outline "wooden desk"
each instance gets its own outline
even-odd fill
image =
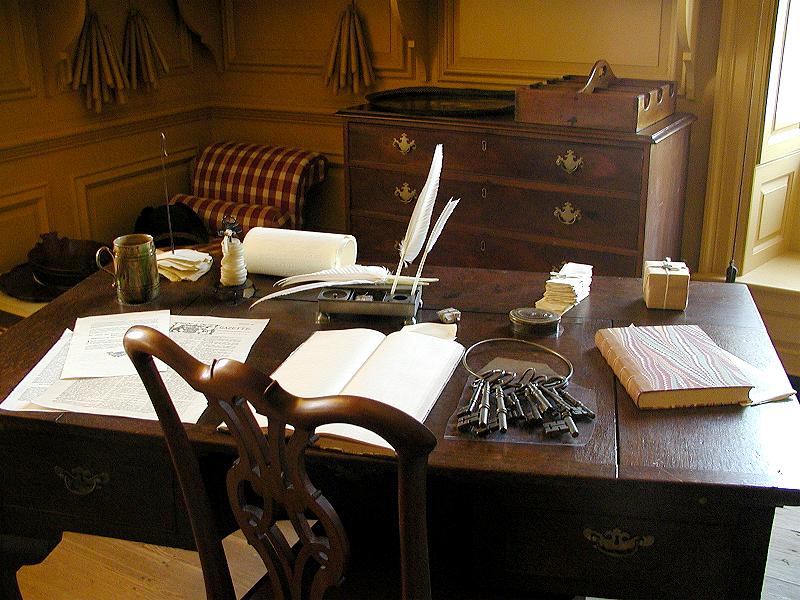
[[[609,597],[759,597],[775,505],[800,505],[800,406],[795,400],[750,408],[726,407],[648,412],[637,410],[593,344],[594,331],[613,324],[697,323],[724,347],[761,368],[777,372],[782,368],[745,285],[692,282],[687,311],[648,311],[641,300],[641,280],[595,277],[590,297],[566,315],[561,336],[543,341],[575,362],[574,384],[593,391],[598,414],[593,434],[585,446],[493,442],[444,438],[445,424],[455,409],[467,376],[459,366],[426,422],[440,440],[430,459],[430,536],[434,578],[457,566],[455,576],[474,578],[477,583]],[[1,555],[9,559],[11,545],[29,551],[31,541],[45,540],[32,560],[41,559],[65,529],[183,547],[193,545],[157,422],[66,413],[5,413],[0,414]],[[436,267],[441,282],[426,290],[421,320],[434,320],[434,310],[452,305],[463,311],[458,337],[466,346],[486,337],[508,336],[508,310],[528,305],[543,292],[543,274]],[[169,308],[175,313],[267,317],[272,319],[247,360],[270,373],[315,327],[316,305],[309,296],[260,304],[256,309],[222,305],[210,291],[215,280],[209,276],[197,283],[163,284],[161,298],[141,310]],[[4,397],[77,317],[122,311],[102,272],[88,279],[0,337],[0,397]],[[347,486],[362,480],[369,489],[391,466],[391,460],[318,452],[319,463],[329,465],[328,480],[319,484],[326,494],[354,497]],[[196,425],[190,432],[209,478],[222,477],[232,451],[228,436]],[[71,473],[77,466],[100,478],[97,488],[83,496],[68,492],[55,467]],[[592,540],[591,531],[608,538],[605,547]],[[2,575],[13,575],[16,563],[6,562]],[[266,278],[255,278],[261,290],[268,286]],[[353,325],[335,320],[330,327]],[[226,501],[219,499],[222,520]]]

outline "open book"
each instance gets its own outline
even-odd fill
[[[368,397],[396,407],[422,422],[427,416],[451,376],[465,349],[452,339],[446,339],[407,328],[387,336],[377,331],[366,329],[318,331],[296,349],[271,376],[286,390],[299,397],[312,397],[341,394]],[[355,426],[344,424],[333,424],[317,428],[317,433],[340,437],[384,448],[391,447],[379,435]]]
[[[795,393],[785,375],[781,378],[768,378],[753,366],[718,346],[698,325],[671,325],[639,327],[631,326],[597,330],[595,338],[596,345],[635,403],[641,408],[665,408],[733,404],[755,404],[786,398]]]

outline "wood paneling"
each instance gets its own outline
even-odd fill
[[[31,66],[29,62],[28,53],[29,46],[26,42],[26,33],[27,29],[23,20],[19,2],[14,0],[8,0],[0,3],[0,58],[0,102],[26,97],[34,95],[36,91],[32,78]]]
[[[608,60],[618,76],[658,79],[676,79],[678,29],[675,21],[676,3],[672,0],[650,0],[633,3],[628,2],[598,3],[591,0],[573,0],[569,2],[553,2],[546,0],[498,0],[488,3],[483,0],[445,0],[440,74],[441,80],[456,82],[478,81],[489,74],[519,83],[566,74],[588,74],[592,63],[601,58]]]
[[[38,242],[40,234],[50,231],[50,227],[47,209],[50,194],[49,187],[45,184],[30,188],[8,192],[0,195],[0,272],[4,272],[16,265],[27,261],[27,253]]]
[[[798,181],[800,181],[800,152],[756,167],[753,182],[753,187],[742,270],[746,273],[789,250],[793,239],[797,237],[793,233],[798,203]]]
[[[226,69],[236,71],[311,73],[321,75],[327,61],[339,17],[350,0],[340,0],[321,3],[314,0],[296,0],[290,3],[274,0],[268,2],[249,0],[227,0],[224,4],[224,52]],[[389,2],[373,2],[357,2],[357,8],[365,30],[373,66],[379,76],[394,75],[409,76],[409,68],[399,24]],[[302,32],[314,32],[308,36]]]
[[[160,157],[143,159],[75,177],[75,192],[80,218],[80,229],[82,238],[109,241],[122,232],[132,232],[136,218],[144,207],[157,205],[164,202],[162,169]],[[175,192],[189,189],[191,163],[197,152],[197,147],[187,147],[171,152],[166,160],[167,188]]]

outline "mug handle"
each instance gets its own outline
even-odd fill
[[[96,255],[96,263],[98,268],[110,274],[116,281],[116,276],[115,272],[109,269],[108,267],[101,264],[101,255],[105,250],[108,254],[111,259],[111,263],[113,266],[113,254],[110,249],[106,246],[102,246],[97,250]]]

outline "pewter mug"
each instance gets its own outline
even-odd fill
[[[96,262],[99,268],[103,269],[114,277],[114,283],[117,289],[117,299],[122,304],[138,304],[150,302],[160,294],[159,274],[157,268],[155,245],[152,236],[145,234],[130,234],[116,238],[113,243],[113,251],[107,246],[100,247],[96,254]],[[106,253],[112,258],[113,271],[106,265],[101,264],[101,256]]]

